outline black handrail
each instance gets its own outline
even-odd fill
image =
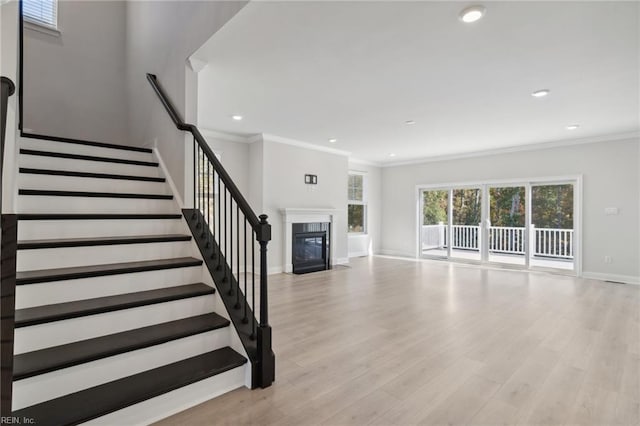
[[[240,191],[219,161],[196,126],[184,122],[169,99],[157,80],[156,75],[147,73],[147,78],[176,126],[180,130],[187,131],[191,133],[207,158],[211,163],[223,182],[229,190],[231,194],[237,201],[240,208],[247,218],[250,224],[254,229],[260,225],[260,221]]]
[[[2,76],[0,79],[1,92],[0,93],[0,107],[1,111],[0,122],[1,129],[0,130],[0,139],[1,145],[0,158],[0,177],[2,172],[2,165],[1,165],[4,161],[4,154],[5,138],[6,126],[7,112],[8,98],[15,93],[15,86],[12,80],[6,77]]]
[[[193,137],[193,209],[183,210],[187,222],[233,323],[252,363],[252,385],[265,388],[273,383],[275,372],[275,356],[272,351],[271,328],[268,322],[267,245],[271,238],[271,227],[264,214],[257,217],[196,126],[185,123],[153,74],[147,74],[147,78],[177,128],[191,133]],[[255,301],[256,290],[255,277],[259,273],[259,322],[255,317],[256,310]],[[255,267],[255,241],[259,242],[259,272]],[[251,230],[251,236],[247,236],[247,224]],[[243,261],[245,270],[241,273],[240,266]],[[251,288],[251,302],[247,297]],[[251,271],[247,270],[250,257]]]

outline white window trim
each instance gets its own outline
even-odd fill
[[[52,36],[59,37],[61,34],[59,22],[59,1],[57,0],[55,3],[55,11],[56,25],[50,25],[46,23],[32,18],[23,13],[23,18],[24,28],[35,31]]]
[[[353,236],[364,235],[368,235],[368,198],[367,193],[368,189],[367,178],[367,173],[362,171],[350,170],[348,173],[349,176],[354,175],[359,175],[363,177],[363,194],[362,201],[358,200],[348,200],[347,205],[364,205],[364,215],[363,220],[364,232],[355,232],[347,230],[348,235]]]

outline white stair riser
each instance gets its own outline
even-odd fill
[[[106,276],[41,283],[36,284],[20,285],[16,287],[16,309],[32,307],[101,297],[162,288],[201,282],[202,278],[202,266],[180,268]]]
[[[243,377],[248,367],[248,363],[242,366],[215,376],[175,390],[90,421],[82,424],[86,426],[141,425],[147,425],[192,407],[243,386]],[[215,418],[210,420],[215,423]]]
[[[21,138],[19,145],[20,148],[52,152],[65,153],[112,158],[117,158],[140,161],[154,161],[152,153],[148,153],[133,151],[107,148],[68,143],[26,138]]]
[[[103,220],[28,220],[20,221],[18,225],[18,239],[22,240],[97,237],[174,234],[190,234],[182,219],[107,219]]]
[[[103,198],[93,197],[44,196],[32,195],[20,195],[18,198],[18,213],[147,213],[151,214],[158,213],[175,213],[177,210],[177,206],[174,200],[154,199]]]
[[[96,161],[60,158],[21,154],[19,157],[19,167],[42,169],[60,170],[84,172],[142,176],[159,177],[160,169],[157,167]]]
[[[149,194],[171,194],[170,190],[165,182],[156,182],[129,180],[95,178],[32,174],[28,173],[20,173],[18,179],[18,188],[23,189],[54,190],[74,191],[97,192],[119,192]]]
[[[139,244],[112,245],[98,246],[20,250],[17,257],[17,271],[23,271],[80,266],[84,266],[161,259],[165,259],[177,257],[189,257],[195,254],[189,241]]]
[[[229,345],[229,339],[230,327],[220,329],[187,337],[157,345],[129,352],[25,379],[14,382],[13,393],[13,410],[18,409],[125,377],[211,351]]]
[[[92,338],[179,319],[214,312],[215,300],[212,294],[196,297],[110,312],[48,323],[15,329],[15,347],[13,352],[17,354]]]

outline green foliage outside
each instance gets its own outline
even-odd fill
[[[532,186],[532,223],[538,228],[573,229],[573,185],[560,185]],[[490,203],[490,218],[492,226],[511,227],[525,227],[525,187],[494,187],[489,189]],[[453,191],[453,225],[470,225],[477,226],[481,221],[481,191],[477,189],[458,189]],[[440,222],[447,224],[448,204],[448,191],[444,190],[423,191],[423,225],[434,225]]]

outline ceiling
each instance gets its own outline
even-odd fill
[[[473,24],[463,24],[457,16],[467,4],[459,2],[250,2],[193,56],[209,63],[199,74],[198,126],[240,135],[264,133],[350,152],[354,158],[381,164],[571,139],[578,139],[639,131],[640,125],[639,2],[484,2],[486,16]],[[534,99],[532,91],[549,88],[549,96]],[[244,116],[242,122],[231,119],[234,113]],[[566,130],[569,124],[580,124],[578,130]],[[404,123],[414,119],[414,126]]]

